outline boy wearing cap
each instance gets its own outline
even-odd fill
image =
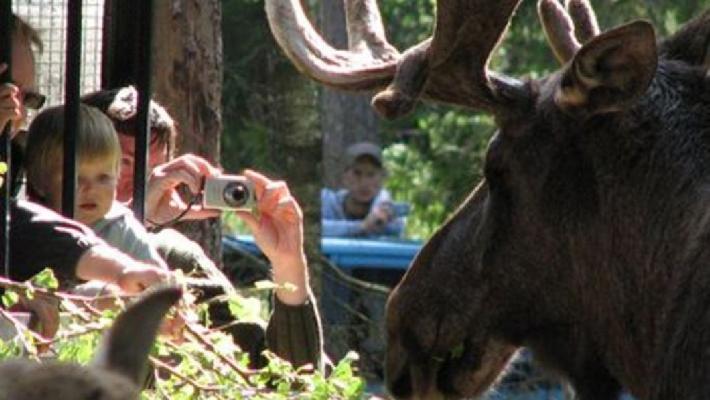
[[[359,142],[348,147],[345,155],[347,164],[343,176],[343,189],[335,191],[328,189],[323,189],[321,193],[322,211],[322,236],[402,236],[405,218],[394,216],[391,197],[388,191],[382,187],[384,179],[386,174],[382,162],[381,149],[375,144],[368,142]]]

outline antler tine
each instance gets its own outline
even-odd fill
[[[348,30],[350,37],[351,49],[347,51],[335,49],[325,42],[312,26],[302,8],[299,0],[266,0],[265,7],[269,23],[273,34],[280,46],[299,70],[313,79],[326,85],[345,90],[372,90],[386,86],[394,76],[399,55],[396,49],[387,42],[379,13],[375,0],[353,0],[348,6]]]
[[[496,113],[499,108],[501,96],[510,93],[508,89],[516,90],[520,86],[511,80],[498,75],[490,77],[487,70],[490,57],[506,30],[510,20],[521,0],[503,0],[497,1],[475,0],[438,0],[436,26],[432,39],[421,43],[407,51],[398,65],[397,74],[392,84],[373,99],[373,104],[378,111],[388,117],[395,117],[410,111],[419,97],[442,102]]]
[[[576,33],[577,37],[581,43],[585,43],[600,34],[600,31],[596,15],[591,5],[588,0],[566,0],[566,8],[573,21],[576,28]]]
[[[575,36],[575,28],[572,20],[567,12],[557,0],[539,0],[537,6],[538,15],[549,44],[555,56],[560,63],[563,64],[570,60],[581,46]]]
[[[345,10],[347,23],[349,48],[356,52],[367,52],[375,59],[386,61],[392,61],[396,62],[399,57],[399,52],[386,39],[384,28],[377,4],[375,0],[347,1]]]

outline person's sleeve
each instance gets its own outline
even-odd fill
[[[185,236],[180,232],[171,228],[165,228],[159,231],[150,233],[151,237],[151,241],[170,268],[174,270],[182,270],[185,274],[203,273],[210,270],[213,264],[198,244]]]
[[[315,305],[315,301],[310,297],[304,305],[291,306],[283,303],[274,295],[274,310],[270,318],[266,331],[266,340],[267,348],[282,358],[287,360],[297,367],[307,364],[312,364],[315,368],[322,369],[321,363],[322,359],[322,330],[320,320]]]
[[[383,233],[388,236],[402,237],[405,225],[405,217],[399,217],[386,224],[385,228]]]
[[[126,253],[138,260],[145,261],[164,268],[168,267],[158,251],[157,247],[152,241],[152,239],[147,231],[133,215],[127,215],[125,218],[125,225],[124,238],[127,249]]]
[[[388,203],[392,202],[391,194],[390,194],[388,190],[383,188],[380,191],[377,195],[373,202],[373,206],[380,205],[378,204],[384,203]]]
[[[11,201],[10,256],[9,262],[11,279],[20,281],[28,279],[46,268],[51,268],[60,280],[72,282],[77,279],[75,272],[79,260],[86,250],[95,245],[104,243],[89,228],[78,222],[63,217],[49,209],[33,203],[21,200]]]
[[[391,236],[402,237],[404,229],[406,218],[402,217],[398,217],[386,224],[382,233],[387,236]],[[382,189],[374,201],[373,208],[383,203],[391,203],[392,199],[390,193],[386,189]]]
[[[347,236],[357,236],[362,234],[362,220],[344,220],[322,219],[322,224],[321,229],[322,236],[330,237]]]

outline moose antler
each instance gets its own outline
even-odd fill
[[[565,63],[573,57],[581,45],[599,34],[599,29],[596,16],[588,0],[566,0],[566,11],[557,0],[538,0],[538,14],[546,36],[555,56],[560,63]]]
[[[370,90],[384,87],[394,75],[399,54],[395,48],[388,43],[384,33],[384,29],[375,0],[358,0],[347,3],[346,11],[350,51],[335,49],[325,42],[312,26],[305,14],[298,0],[266,0],[265,7],[269,23],[273,34],[282,49],[300,71],[315,80],[329,86],[346,90]]]
[[[487,1],[483,0],[438,0],[436,25],[433,37],[412,47],[400,55],[387,41],[375,0],[348,0],[346,6],[350,49],[346,51],[333,49],[316,32],[306,17],[298,0],[266,0],[266,11],[272,31],[279,44],[298,69],[313,79],[329,86],[347,90],[379,90],[389,84],[388,88],[373,98],[373,104],[380,113],[388,117],[395,117],[411,110],[418,99],[423,98],[478,109],[495,112],[500,102],[499,97],[508,90],[518,88],[517,82],[495,75],[489,76],[487,69],[490,55],[500,40],[520,0]]]
[[[575,25],[575,30],[578,40],[583,44],[595,37],[600,33],[596,15],[591,5],[588,0],[566,0],[566,8]]]
[[[496,48],[507,28],[510,19],[521,0],[509,0],[494,2],[482,0],[438,0],[437,5],[437,17],[435,31],[430,43],[424,42],[406,52],[397,70],[397,76],[391,85],[383,92],[375,96],[373,103],[376,109],[386,116],[395,117],[409,111],[417,97],[413,94],[422,93],[424,98],[476,109],[480,109],[495,113],[499,105],[499,94],[510,90],[515,90],[519,86],[517,82],[497,75],[489,76],[488,65],[492,52]]]

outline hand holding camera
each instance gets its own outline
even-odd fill
[[[291,194],[287,185],[284,181],[274,181],[259,173],[248,170],[244,172],[244,177],[253,184],[253,193],[256,200],[254,208],[256,212],[237,210],[236,214],[248,225],[252,232],[256,243],[272,264],[274,282],[281,287],[286,283],[295,284],[296,290],[276,289],[276,296],[284,303],[294,305],[302,304],[306,301],[308,292],[308,284],[305,253],[303,247],[303,214],[299,205]]]
[[[145,201],[145,213],[146,221],[157,226],[165,225],[173,221],[186,219],[191,220],[211,218],[219,216],[221,212],[217,209],[204,209],[201,204],[194,204],[186,202],[180,195],[177,190],[179,186],[184,185],[195,195],[199,194],[202,189],[201,185],[204,177],[218,176],[221,172],[202,157],[192,154],[184,154],[154,168],[149,178]]]

